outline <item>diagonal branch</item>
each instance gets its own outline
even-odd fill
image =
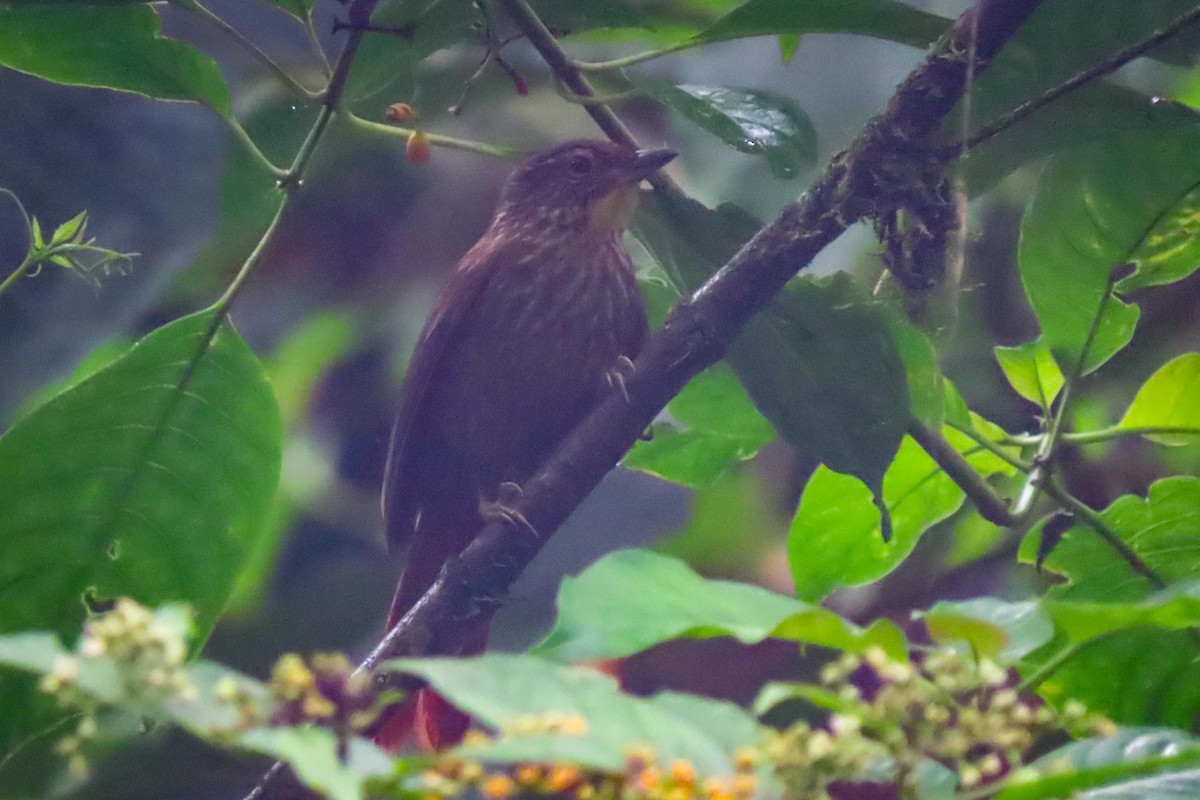
[[[427,594],[400,620],[362,664],[363,670],[373,670],[390,657],[434,654],[430,643],[491,607],[564,520],[624,454],[661,409],[695,375],[721,358],[730,342],[752,316],[766,306],[786,282],[851,225],[869,212],[879,193],[890,186],[877,167],[900,152],[909,152],[938,127],[963,94],[969,72],[980,73],[1041,0],[978,0],[899,88],[885,112],[871,121],[853,144],[837,156],[808,192],[763,229],[693,295],[679,303],[636,361],[636,370],[627,382],[628,400],[614,394],[599,405],[525,486],[516,507],[542,536],[491,522],[459,557],[449,562]],[[499,0],[569,89],[584,96],[592,91],[523,0]],[[588,106],[589,113],[608,111],[602,106]]]

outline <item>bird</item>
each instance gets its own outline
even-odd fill
[[[528,525],[511,507],[520,487],[607,392],[624,391],[624,380],[650,332],[634,269],[621,238],[635,211],[642,181],[674,159],[678,153],[669,148],[635,149],[604,141],[571,140],[529,157],[506,181],[489,227],[458,263],[422,328],[405,376],[384,470],[382,506],[389,551],[404,556],[404,565],[387,621],[389,631],[434,583],[444,563],[464,549],[488,521],[497,518]],[[426,749],[439,749],[460,739],[469,720],[428,688],[420,688],[376,724],[375,741],[393,751],[410,739]],[[484,610],[445,641],[430,642],[430,651],[443,655],[472,655],[485,650],[492,610]]]

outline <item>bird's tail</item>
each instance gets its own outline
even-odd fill
[[[402,701],[384,710],[371,731],[375,742],[388,751],[396,752],[411,742],[424,750],[441,750],[459,743],[465,734],[470,718],[431,689],[416,682]],[[434,583],[445,561],[460,552],[470,540],[481,523],[473,508],[470,515],[454,515],[442,520],[445,524],[434,524],[437,520],[426,517],[411,551],[390,609],[386,630],[390,630]],[[435,652],[444,655],[468,656],[482,653],[486,647],[492,614],[487,612],[459,625],[451,635],[453,640],[437,642]]]

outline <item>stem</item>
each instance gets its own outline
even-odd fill
[[[19,266],[6,278],[0,284],[0,294],[2,294],[13,284],[27,273],[34,263],[27,254],[25,258]]]
[[[1111,426],[1106,428],[1083,432],[1065,433],[1060,436],[1061,441],[1074,445],[1087,445],[1108,442],[1122,437],[1167,435],[1187,435],[1200,437],[1200,428],[1192,426],[1150,426],[1128,427]],[[1004,443],[1019,446],[1027,446],[1039,444],[1044,435],[1010,435],[1005,438]]]
[[[951,427],[969,437],[981,447],[1020,471],[1027,473],[1033,468],[1031,464],[1008,453],[1001,445],[986,438],[972,427],[958,425],[948,422]]]
[[[973,468],[963,455],[947,441],[941,433],[914,419],[909,423],[908,432],[912,437],[974,503],[983,518],[999,526],[1007,527],[1019,524],[1019,519],[1009,512],[1006,500],[998,496],[982,474]]]
[[[658,48],[627,56],[603,61],[572,61],[573,66],[580,71],[589,72],[609,71],[639,64],[668,55],[706,45],[723,39],[703,39],[699,37],[694,37]]]
[[[1065,376],[1064,383],[1058,398],[1054,414],[1031,461],[1033,467],[1012,508],[1012,513],[1019,518],[1025,515],[1031,510],[1039,492],[1049,481],[1051,474],[1051,464],[1063,430],[1063,423],[1075,386],[1084,373],[1089,352],[1115,286],[1114,276],[1118,272],[1114,269],[1110,272],[1096,312],[1091,320],[1089,328],[1077,359],[1070,373]]]
[[[266,53],[225,20],[197,1],[183,4],[182,7],[196,14],[203,20],[219,29],[256,59],[294,93],[308,100],[316,99],[320,93],[308,89],[301,84]]]
[[[523,157],[529,153],[512,148],[476,141],[457,138],[434,133],[425,133],[432,145],[450,149],[475,153],[506,159],[514,159]],[[361,130],[406,139],[415,131],[410,128],[370,121],[343,110],[341,116],[349,122],[352,126]]]
[[[640,89],[631,89],[599,95],[585,96],[575,94],[559,81],[555,81],[555,91],[563,99],[571,103],[584,106],[608,104],[625,100],[644,94]]]
[[[1161,29],[1059,85],[1014,109],[1003,116],[983,126],[960,143],[949,148],[951,156],[958,155],[961,151],[975,148],[1057,99],[1080,88],[1088,83],[1111,73],[1192,25],[1200,21],[1200,6],[1179,17]]]
[[[1061,649],[1034,671],[1031,675],[1020,682],[1015,688],[1018,693],[1033,692],[1062,666],[1077,655],[1085,647],[1105,637],[1103,635],[1083,641],[1070,644]]]
[[[495,0],[504,9],[564,86],[576,95],[582,97],[595,97],[595,92],[580,70],[566,55],[551,32],[525,0]],[[633,149],[639,149],[639,144],[629,129],[609,107],[602,104],[584,105],[586,111],[611,141]],[[660,170],[648,179],[652,186],[662,194],[682,199],[684,195],[681,189]]]
[[[259,148],[243,127],[235,118],[222,116],[229,126],[235,137],[244,148],[261,167],[275,178],[280,179],[284,178],[287,172],[273,163]]]

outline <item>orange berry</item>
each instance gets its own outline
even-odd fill
[[[546,778],[545,787],[549,792],[554,793],[562,792],[577,784],[582,779],[579,770],[572,766],[560,765],[552,768]]]
[[[516,779],[519,784],[526,785],[531,785],[537,783],[541,777],[541,770],[537,766],[531,765],[521,765],[516,772]]]
[[[424,133],[420,131],[414,131],[409,136],[406,143],[405,154],[406,158],[410,163],[418,165],[425,164],[430,160],[432,149],[432,145],[428,136]]]
[[[512,779],[503,774],[497,774],[489,777],[484,781],[481,787],[481,794],[490,800],[503,800],[512,794],[513,786]]]
[[[397,102],[389,105],[385,111],[385,118],[388,122],[399,123],[405,123],[414,119],[416,115],[415,110],[411,104],[404,102]]]
[[[671,767],[672,778],[676,784],[687,785],[691,785],[695,782],[696,776],[696,772],[694,766],[688,760],[679,759],[672,762]]]
[[[649,768],[642,771],[637,778],[637,784],[642,788],[651,791],[658,789],[661,782],[661,775],[658,769],[654,768]]]

